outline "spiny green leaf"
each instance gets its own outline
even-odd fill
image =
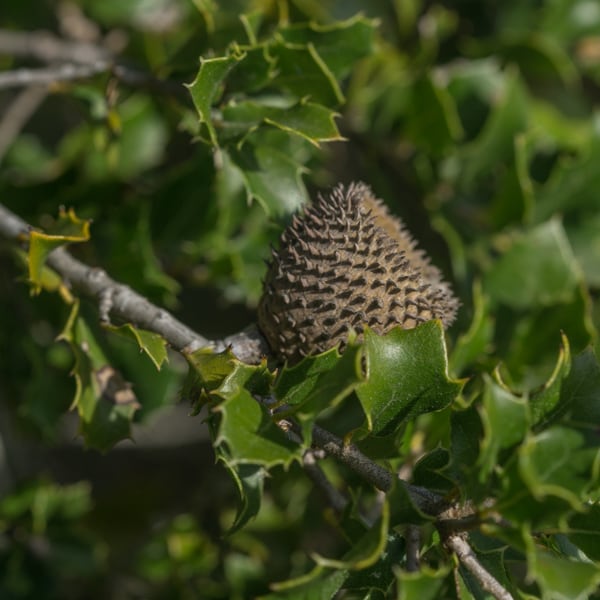
[[[235,482],[239,492],[240,498],[240,502],[235,519],[227,533],[231,535],[242,528],[257,515],[260,509],[263,494],[264,480],[267,475],[266,470],[261,466],[246,464],[231,465],[225,460],[226,465]]]
[[[162,365],[167,359],[167,344],[163,337],[153,332],[137,328],[131,324],[128,323],[120,326],[107,325],[106,327],[117,334],[135,342],[139,346],[140,350],[148,356],[159,371]]]
[[[338,141],[343,139],[338,130],[334,120],[337,113],[321,105],[306,101],[302,101],[292,105],[283,107],[264,104],[253,101],[246,101],[228,105],[223,111],[224,126],[231,129],[232,125],[239,127],[240,134],[245,135],[249,130],[264,124],[270,125],[292,134],[298,135],[313,144],[318,146],[319,142]]]
[[[505,77],[500,80],[501,85],[494,97],[496,103],[491,112],[480,135],[465,147],[461,157],[463,168],[460,174],[461,182],[467,187],[471,186],[478,178],[488,176],[496,165],[511,158],[514,150],[514,136],[526,127],[528,115],[528,108],[527,95],[522,82],[515,70],[510,70]]]
[[[314,102],[328,106],[336,106],[344,102],[344,96],[335,77],[312,44],[295,44],[287,43],[282,39],[280,43],[274,44],[269,49],[270,53],[277,61],[277,76],[273,79],[273,84],[292,94],[297,99],[307,98]]]
[[[440,592],[444,583],[450,572],[450,567],[443,567],[437,571],[424,566],[417,572],[409,572],[398,570],[396,574],[398,581],[398,600],[435,600],[440,597]]]
[[[485,377],[484,382],[483,407],[480,414],[484,429],[484,435],[481,445],[481,450],[478,463],[480,467],[479,477],[481,482],[485,481],[494,470],[498,462],[498,456],[501,451],[519,443],[525,437],[529,424],[529,418],[527,405],[524,399],[516,396],[507,389],[492,381],[489,377]]]
[[[447,359],[443,328],[440,322],[434,320],[423,324],[413,330],[393,329],[384,336],[379,336],[368,329],[365,333],[364,349],[367,369],[367,380],[357,388],[357,393],[367,419],[364,433],[379,434],[396,427],[404,420],[429,412],[443,409],[454,400],[462,388],[463,381],[449,379],[447,371]]]
[[[598,475],[592,472],[594,461],[598,459],[599,450],[595,449],[585,449],[582,435],[575,431],[564,427],[555,426],[534,436],[529,436],[519,450],[519,471],[531,494],[540,501],[551,495],[562,499],[570,504],[574,510],[584,510],[584,500],[586,492],[597,483]]]
[[[337,79],[343,79],[355,65],[358,60],[371,53],[374,35],[377,25],[375,21],[367,19],[363,16],[359,15],[345,21],[339,21],[324,25],[312,22],[295,24],[280,29],[279,33],[286,42],[294,44],[312,44]]]
[[[561,390],[563,386],[563,382],[568,376],[571,366],[571,360],[569,343],[567,338],[563,333],[562,338],[562,344],[554,371],[549,379],[541,389],[530,395],[529,402],[532,422],[533,426],[542,427],[554,417],[556,413],[564,410],[564,404],[560,403]]]
[[[199,114],[200,122],[206,124],[212,145],[218,146],[218,140],[211,112],[213,104],[215,103],[222,88],[223,83],[228,74],[240,61],[244,59],[244,54],[233,54],[231,55],[208,59],[201,59],[201,65],[195,80],[190,84],[185,85],[190,91],[195,107]]]
[[[490,300],[482,293],[481,284],[475,284],[473,292],[473,316],[468,330],[459,336],[449,358],[450,372],[457,375],[463,374],[466,368],[471,365],[487,351],[492,339],[494,326],[490,310]]]
[[[57,221],[46,233],[33,230],[29,236],[29,250],[28,254],[29,278],[32,284],[32,289],[36,293],[42,289],[44,267],[47,257],[54,249],[67,243],[75,243],[87,241],[90,237],[89,231],[90,221],[79,219],[72,208],[66,211],[61,207]]]
[[[271,584],[271,588],[276,591],[265,596],[261,596],[259,600],[329,600],[333,599],[344,583],[349,574],[349,570],[345,569],[327,569],[317,564],[308,574],[286,581]]]
[[[591,560],[600,561],[600,504],[587,505],[584,512],[575,514],[568,520],[568,536],[570,540],[588,556]]]
[[[79,315],[79,303],[75,300],[68,321],[59,338],[68,342],[75,357],[75,365],[73,371],[76,382],[76,390],[73,406],[77,408],[80,418],[80,429],[86,445],[104,451],[108,450],[118,441],[131,437],[131,423],[135,413],[140,406],[131,388],[109,364],[85,322]]]
[[[527,232],[512,236],[505,241],[508,248],[487,273],[484,280],[484,289],[493,299],[516,309],[524,309],[568,302],[573,299],[580,276],[579,268],[574,257],[564,230],[559,220],[553,219]]]
[[[538,584],[541,590],[543,600],[585,600],[597,587],[600,583],[600,567],[593,563],[573,560],[555,555],[536,545],[534,539],[529,537],[527,556],[528,575]]]
[[[316,554],[313,555],[314,560],[320,565],[324,567],[332,567],[340,569],[352,569],[361,570],[372,566],[378,561],[385,549],[387,544],[390,515],[388,500],[385,500],[382,507],[382,513],[377,524],[372,527],[363,537],[341,560],[326,558]]]
[[[307,357],[296,366],[283,368],[273,389],[275,396],[279,402],[290,408],[281,415],[294,415],[302,424],[304,441],[309,445],[312,425],[319,413],[335,406],[350,394],[363,380],[359,364],[361,349],[357,346],[349,346],[341,357],[336,348],[316,356]]]
[[[600,366],[593,351],[589,349],[574,357],[569,375],[561,387],[560,396],[560,404],[566,407],[568,414],[565,420],[573,427],[586,431],[595,431],[600,420]]]
[[[280,216],[292,214],[308,201],[307,193],[301,178],[304,168],[279,149],[269,145],[257,144],[247,141],[241,148],[231,149],[230,154],[231,159],[240,169],[249,199],[256,199],[264,209],[268,215]]]
[[[570,212],[583,209],[596,211],[600,205],[596,191],[600,186],[600,172],[597,167],[600,157],[600,134],[596,126],[590,126],[589,130],[590,140],[577,158],[564,158],[557,168],[553,170],[551,178],[537,194],[537,201],[534,213],[536,222],[542,222],[558,212]]]

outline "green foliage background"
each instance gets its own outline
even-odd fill
[[[448,496],[470,500],[490,519],[471,539],[481,561],[512,593],[548,598],[598,597],[600,551],[599,485],[600,369],[596,360],[600,274],[600,7],[591,0],[444,2],[413,0],[343,1],[79,0],[77,4],[105,35],[127,36],[123,56],[129,66],[186,86],[140,88],[105,74],[83,83],[57,84],[0,165],[0,198],[13,211],[47,232],[29,251],[29,275],[41,293],[30,298],[23,258],[3,242],[0,275],[0,393],[4,488],[0,506],[0,598],[252,598],[330,598],[342,588],[348,598],[486,597],[466,572],[455,582],[450,561],[439,546],[438,534],[399,489],[392,491],[379,519],[368,528],[357,511],[376,513],[378,497],[350,471],[327,459],[323,467],[334,482],[353,491],[351,505],[339,520],[330,514],[297,463],[303,446],[290,443],[252,397],[270,391],[302,425],[305,446],[315,420],[342,436],[350,432],[366,454],[393,467],[411,465],[413,482]],[[245,366],[226,354],[188,356],[198,407],[205,406],[211,438],[165,448],[120,445],[103,457],[72,443],[66,410],[75,403],[85,445],[105,451],[130,434],[131,421],[141,431],[176,404],[187,366],[154,338],[126,325],[117,332],[99,327],[95,307],[73,299],[42,266],[44,254],[55,244],[71,241],[73,253],[167,308],[203,335],[222,337],[252,322],[269,248],[292,213],[320,189],[364,179],[405,223],[452,282],[464,306],[446,338],[436,323],[351,346],[342,359],[333,351],[275,375],[266,365]],[[28,1],[3,6],[3,27],[25,31],[58,28],[55,3]],[[132,385],[140,405],[105,409],[95,376],[109,363]],[[405,573],[402,526],[414,520],[424,522],[424,571]],[[12,70],[24,64],[2,55],[1,67]],[[371,365],[366,378],[360,367],[361,356]]]

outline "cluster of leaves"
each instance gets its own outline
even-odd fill
[[[334,349],[291,368],[243,364],[228,352],[190,354],[187,393],[206,414],[215,454],[233,477],[241,499],[237,512],[212,508],[229,539],[218,542],[203,518],[183,513],[157,529],[129,567],[136,577],[157,586],[152,592],[183,596],[191,585],[209,597],[331,598],[339,593],[362,598],[487,597],[476,580],[447,556],[431,518],[414,505],[403,486],[394,487],[383,502],[345,467],[328,459],[322,464],[331,482],[350,493],[342,515],[329,514],[299,467],[317,421],[391,469],[408,468],[412,482],[450,499],[470,502],[482,525],[469,536],[478,559],[515,597],[593,598],[600,581],[599,480],[600,370],[592,348],[598,345],[600,271],[598,177],[600,138],[593,102],[600,85],[600,12],[587,0],[491,3],[454,7],[441,2],[236,2],[220,7],[209,0],[80,2],[82,9],[106,29],[123,28],[129,37],[128,58],[167,78],[189,82],[174,95],[156,96],[105,75],[85,84],[58,87],[58,118],[18,137],[4,161],[0,189],[11,208],[46,231],[32,234],[26,264],[32,288],[42,294],[27,302],[11,284],[0,334],[7,395],[18,398],[20,415],[47,441],[56,439],[59,420],[74,396],[66,372],[73,370],[81,432],[87,445],[104,451],[131,434],[131,424],[173,400],[183,369],[167,363],[164,341],[129,324],[99,328],[95,316],[43,263],[53,247],[69,242],[85,261],[97,263],[150,298],[176,309],[197,331],[221,335],[243,323],[218,306],[184,301],[197,285],[218,290],[241,311],[257,302],[266,251],[288,216],[309,199],[304,181],[317,185],[363,177],[436,256],[445,256],[464,306],[447,348],[444,333],[436,322],[351,344],[341,357]],[[8,591],[26,598],[38,569],[72,586],[65,573],[101,574],[103,545],[70,529],[89,508],[43,512],[84,489],[43,486],[11,496],[0,506],[0,547]],[[421,571],[407,572],[404,527],[414,522],[422,526]],[[15,25],[34,30],[39,24],[16,3],[8,9]],[[62,542],[84,548],[80,571],[69,568],[74,559]],[[52,560],[29,559],[41,535]],[[293,436],[285,434],[279,425],[287,419],[299,424]],[[80,219],[71,210],[52,220],[60,205],[75,206]]]

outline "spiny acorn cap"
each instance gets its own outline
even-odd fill
[[[416,247],[416,243],[399,219],[389,213],[383,202],[374,197],[369,187],[359,182],[346,187],[339,185],[328,196],[321,196],[299,216],[294,216],[291,225],[281,234],[279,250],[273,250],[258,311],[258,323],[273,352],[290,363],[339,345],[343,349],[352,330],[361,335],[366,324],[379,335],[398,325],[410,329],[425,321],[440,318],[446,328],[453,322],[459,304],[438,269],[431,264],[427,255]]]

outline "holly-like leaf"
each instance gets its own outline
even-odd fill
[[[528,430],[529,420],[527,405],[524,399],[513,394],[507,389],[485,376],[485,387],[483,397],[483,407],[480,414],[484,430],[484,435],[481,445],[481,451],[478,463],[480,467],[479,475],[480,481],[484,482],[495,469],[498,462],[499,453],[504,450],[516,445],[523,440]]]
[[[568,526],[568,536],[570,540],[588,556],[591,560],[600,561],[600,505],[596,504],[587,505],[583,513],[576,513],[569,519]]]
[[[115,333],[135,342],[139,346],[140,350],[148,356],[159,371],[162,365],[167,359],[167,344],[163,337],[153,332],[137,328],[131,324],[128,323],[120,326],[107,325],[106,327]]]
[[[273,390],[278,401],[286,406],[287,410],[279,414],[283,416],[292,415],[302,423],[304,442],[309,444],[312,425],[318,414],[337,405],[355,389],[363,379],[360,369],[360,347],[350,345],[341,357],[336,348],[319,355],[308,357],[295,366],[283,368]]]
[[[119,441],[131,437],[131,422],[140,405],[130,386],[115,369],[111,367],[94,338],[92,333],[79,313],[79,303],[75,300],[68,321],[59,338],[69,343],[75,357],[73,372],[76,382],[76,391],[73,405],[78,411],[80,418],[80,427],[86,446],[106,451]]]
[[[208,59],[202,58],[200,68],[194,81],[186,86],[190,91],[194,104],[199,115],[200,122],[206,124],[212,145],[219,146],[218,139],[211,111],[222,89],[223,83],[230,71],[244,58],[244,53]]]
[[[443,409],[454,400],[462,388],[464,381],[449,379],[444,333],[440,322],[434,319],[411,330],[396,328],[381,337],[369,330],[365,332],[364,349],[367,373],[366,381],[357,388],[357,393],[367,419],[364,433],[379,434],[396,427],[404,420],[429,412]]]
[[[38,293],[41,289],[44,281],[44,265],[49,254],[55,249],[67,243],[75,243],[87,241],[90,237],[89,231],[90,221],[79,219],[71,208],[67,212],[61,207],[57,221],[47,232],[32,231],[29,236],[29,250],[28,254],[29,276],[34,293]]]
[[[231,535],[242,528],[257,515],[260,509],[263,494],[264,480],[267,475],[267,471],[262,466],[241,464],[233,466],[228,464],[227,459],[224,461],[237,486],[240,497],[240,502],[235,519],[227,533]]]
[[[327,569],[317,564],[308,574],[292,579],[286,581],[273,583],[270,587],[276,591],[265,596],[261,596],[259,600],[312,600],[313,598],[319,600],[332,600],[343,585],[349,574],[349,570],[345,569]]]
[[[560,221],[553,219],[525,233],[515,235],[508,241],[508,249],[487,273],[484,282],[484,289],[493,299],[516,309],[523,309],[564,303],[573,299],[579,279],[579,269]]]
[[[566,404],[560,402],[562,385],[569,373],[571,366],[571,360],[569,343],[567,338],[563,333],[562,338],[562,344],[554,371],[549,379],[541,389],[530,395],[529,402],[532,424],[540,428],[555,418],[566,409]]]
[[[443,567],[438,570],[433,570],[427,567],[423,567],[417,572],[407,572],[398,570],[396,574],[398,581],[398,600],[435,600],[441,596],[439,594],[450,571],[450,567]]]
[[[538,584],[542,593],[542,600],[559,600],[567,598],[577,600],[585,600],[597,587],[600,583],[600,567],[593,563],[574,560],[556,555],[536,545],[534,540],[529,536],[527,556],[528,576]]]
[[[230,156],[234,163],[238,166],[246,188],[249,199],[256,199],[264,209],[268,215],[288,215],[295,212],[308,201],[308,196],[301,177],[304,170],[295,160],[274,146],[247,141],[240,149],[231,149]]]
[[[350,569],[361,570],[373,566],[380,558],[386,547],[389,530],[390,513],[388,501],[383,502],[381,518],[378,521],[351,549],[341,560],[326,558],[315,553],[313,557],[318,564],[324,567],[331,567],[341,569]]]
[[[280,29],[278,33],[288,43],[314,46],[322,59],[338,80],[344,78],[355,65],[357,61],[371,53],[376,25],[375,21],[367,19],[360,14],[350,19],[323,25],[314,22],[294,24]]]
[[[492,339],[494,326],[490,311],[490,301],[482,292],[481,285],[477,284],[474,288],[473,295],[473,316],[468,330],[459,336],[449,358],[450,372],[459,375],[463,374],[466,368],[471,365],[487,351]]]
[[[283,89],[298,99],[307,98],[311,101],[328,106],[336,106],[344,102],[344,96],[335,77],[312,44],[297,44],[287,43],[282,39],[280,43],[270,46],[270,54],[277,60],[277,76],[273,79],[273,84]]]
[[[593,472],[594,461],[597,460],[597,450],[585,448],[583,436],[574,430],[563,427],[555,426],[533,436],[529,436],[519,450],[519,471],[532,496],[541,501],[551,496],[564,500],[575,510],[584,510],[583,501],[588,490],[598,481],[598,474]]]
[[[322,142],[343,140],[333,119],[338,114],[322,105],[306,101],[302,101],[286,107],[272,106],[252,101],[246,101],[238,103],[230,104],[223,110],[224,128],[237,127],[241,135],[245,135],[250,130],[264,124],[276,127],[286,132],[299,136],[317,146]]]

